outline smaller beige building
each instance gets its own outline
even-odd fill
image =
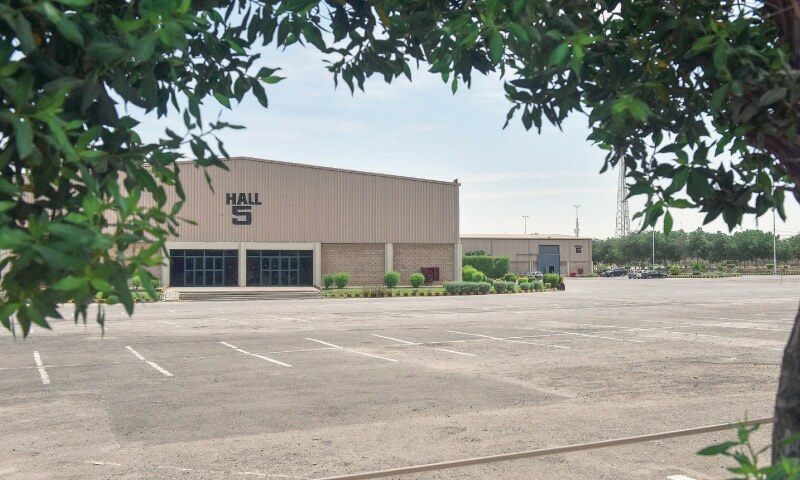
[[[462,249],[465,255],[470,252],[482,250],[488,255],[509,257],[510,261],[511,272],[518,274],[534,271],[539,271],[545,273],[559,273],[563,275],[591,273],[593,269],[592,258],[592,239],[587,237],[581,237],[553,234],[542,235],[538,234],[523,235],[519,234],[463,234],[461,238]]]

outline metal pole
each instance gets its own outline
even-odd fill
[[[653,226],[652,235],[652,268],[655,269],[655,229]]]
[[[581,205],[579,204],[577,205],[572,205],[575,207],[576,211],[576,217],[575,232],[575,236],[578,237],[579,237],[579,219],[578,210]]]
[[[777,276],[777,265],[776,244],[776,222],[775,209],[773,206],[773,274]]]
[[[527,215],[523,215],[522,217],[524,220],[524,234],[527,235],[527,218],[529,218],[529,216]]]

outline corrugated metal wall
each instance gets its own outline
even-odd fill
[[[227,161],[229,171],[213,168],[208,170],[214,190],[212,194],[201,169],[188,162],[181,165],[180,177],[187,197],[180,216],[198,222],[196,226],[184,224],[179,229],[179,240],[198,242],[245,241],[349,243],[458,243],[458,184],[356,172],[245,158],[234,158]],[[232,205],[226,205],[226,193],[257,194],[261,205],[251,205],[252,221],[250,225],[233,225]],[[173,192],[169,200],[176,201],[177,197]]]

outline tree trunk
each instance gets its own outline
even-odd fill
[[[800,431],[800,311],[798,311],[792,331],[784,353],[775,405],[775,420],[772,439],[772,464],[779,462],[781,457],[800,457],[800,441],[784,445],[782,443],[784,439]]]

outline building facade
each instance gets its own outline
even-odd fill
[[[162,268],[162,284],[173,287],[225,286],[230,287],[285,286],[320,286],[324,274],[343,272],[350,274],[350,286],[381,285],[385,271],[398,271],[401,276],[401,284],[407,284],[411,273],[424,272],[429,283],[436,284],[461,278],[461,248],[459,240],[459,183],[394,176],[241,157],[226,160],[227,170],[208,168],[213,190],[208,185],[203,171],[191,162],[181,163],[180,177],[186,196],[181,216],[197,224],[181,223],[178,236],[168,241],[169,263]],[[171,202],[178,201],[173,191]]]
[[[592,258],[592,238],[558,235],[541,235],[535,234],[525,235],[475,234],[461,235],[462,248],[465,254],[481,250],[489,255],[510,257],[511,272],[518,274],[535,271],[539,271],[543,273],[559,273],[563,275],[591,273],[593,269]]]

